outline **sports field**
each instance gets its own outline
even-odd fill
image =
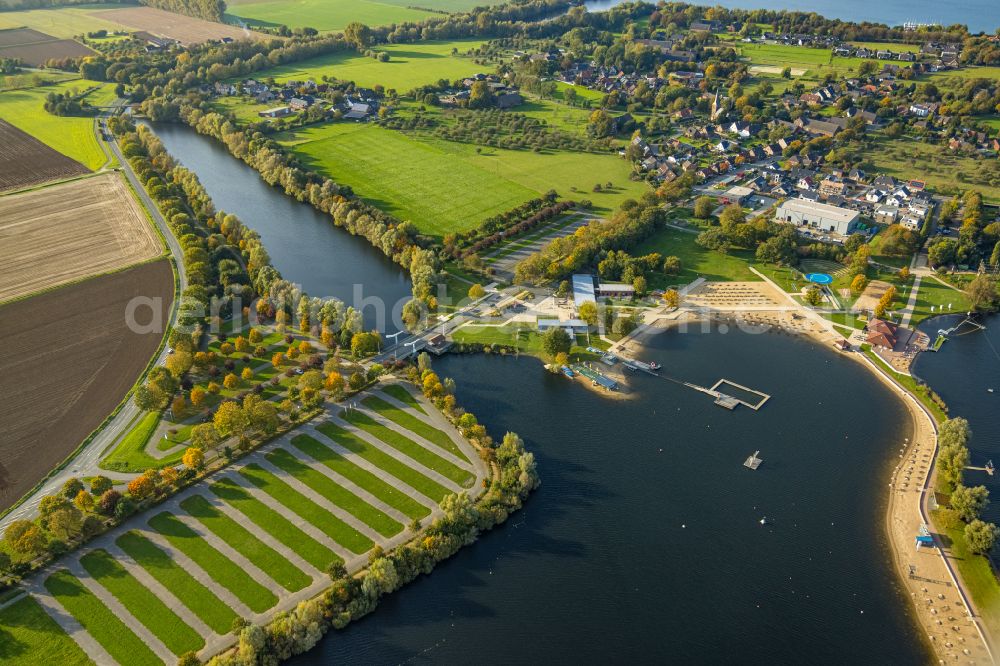
[[[637,198],[647,189],[645,183],[629,181],[630,166],[616,155],[560,152],[542,153],[485,148],[479,153],[476,146],[426,137],[417,137],[371,125],[342,123],[309,128],[285,137],[285,143],[311,168],[351,187],[369,202],[403,219],[412,221],[422,232],[437,236],[474,227],[485,219],[552,190],[567,198],[592,200],[599,213],[611,211],[627,198]],[[593,193],[592,189],[597,182],[614,184],[611,192]]]
[[[314,79],[318,82],[323,75],[351,81],[362,86],[382,85],[386,88],[405,92],[416,86],[436,82],[443,78],[449,81],[489,70],[490,68],[478,65],[470,57],[461,55],[482,45],[482,40],[454,40],[405,44],[379,45],[377,50],[389,53],[390,59],[387,63],[356,53],[336,53],[261,71],[255,75],[260,79],[274,77],[277,81]],[[451,52],[457,48],[457,55]]]
[[[386,549],[414,518],[431,521],[442,514],[436,503],[446,494],[467,489],[476,495],[485,466],[471,463],[475,453],[455,430],[428,416],[434,408],[410,389],[397,384],[392,391],[375,393],[355,414],[366,419],[364,428],[356,428],[343,421],[323,424],[310,435],[291,433],[207,482],[200,483],[114,531],[99,547],[66,556],[56,572],[46,571],[29,597],[0,612],[0,661],[28,665],[38,656],[62,664],[106,663],[105,653],[121,664],[173,664],[185,652],[203,649],[202,660],[236,640],[228,631],[234,618],[268,613],[277,606],[293,607],[297,601],[312,597],[330,584],[325,569],[333,562],[342,562],[354,573],[367,564],[367,554],[376,544]],[[79,644],[64,633],[53,619],[63,615],[83,626]],[[462,482],[432,480],[439,472]]]
[[[43,107],[46,96],[50,93],[63,93],[76,90],[81,92],[89,88],[97,88],[86,97],[94,105],[107,104],[113,96],[114,85],[78,79],[44,87],[0,92],[0,117],[59,152],[79,162],[91,170],[96,170],[106,162],[107,158],[98,142],[94,129],[94,119],[90,117],[62,117],[49,114]]]
[[[409,21],[422,21],[437,14],[405,6],[369,0],[232,0],[227,3],[226,21],[237,25],[245,24],[251,27],[277,27],[283,25],[293,28],[300,27],[312,27],[322,32],[342,30],[349,22],[356,21],[372,26],[376,26]],[[431,6],[435,3],[417,3]]]

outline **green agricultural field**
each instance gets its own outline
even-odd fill
[[[329,447],[307,436],[293,438],[292,444],[301,451],[345,478],[391,507],[411,518],[420,519],[430,514],[430,510],[422,504],[369,471],[352,462]],[[368,514],[368,519],[359,514],[354,514],[385,536],[391,536],[402,529],[402,525],[373,507],[372,509],[385,517]],[[289,465],[285,472],[299,471],[297,467]]]
[[[388,386],[382,387],[383,392],[413,408],[425,414],[427,413],[422,404],[405,388],[397,384],[393,384]]]
[[[370,396],[362,401],[365,406],[386,418],[420,436],[468,463],[468,458],[447,433],[432,426],[421,419],[375,396]]]
[[[240,472],[242,476],[338,543],[353,552],[363,553],[374,545],[372,541],[329,511],[296,490],[273,474],[257,465],[247,465]],[[380,514],[376,522],[383,525],[382,530],[375,529],[389,538],[402,530],[402,525],[372,507],[373,515]],[[292,469],[299,469],[293,465]]]
[[[70,638],[48,614],[34,598],[27,596],[0,611],[0,662],[8,666],[35,666],[40,663],[55,664],[62,666],[81,666],[93,663],[71,637]]]
[[[352,410],[342,415],[347,421],[373,435],[388,445],[429,469],[434,471],[462,486],[468,486],[474,478],[472,474],[418,444],[411,439],[377,421],[365,413]]]
[[[0,117],[61,153],[78,161],[88,168],[96,170],[108,160],[97,139],[94,128],[94,119],[90,117],[61,117],[47,113],[43,107],[46,96],[51,92],[81,91],[96,85],[99,89],[87,96],[95,105],[108,104],[108,90],[113,98],[113,84],[76,80],[36,88],[0,91]]]
[[[437,503],[450,493],[449,490],[371,444],[357,435],[331,423],[326,423],[316,427],[319,431],[339,445],[357,455],[406,484]],[[392,505],[388,498],[383,500]]]
[[[161,666],[162,662],[139,637],[134,634],[125,624],[74,576],[65,570],[53,574],[46,579],[44,584],[46,588],[55,598],[114,659],[120,663],[132,666]]]
[[[252,611],[260,613],[274,606],[278,600],[275,595],[221,553],[211,546],[194,531],[170,513],[164,511],[149,520],[149,526],[164,536],[172,546],[192,560],[211,576],[214,581],[231,592]]]
[[[343,509],[384,536],[389,537],[399,532],[403,526],[378,509],[370,505],[323,474],[285,450],[279,450],[267,455],[268,461],[290,475],[333,504]],[[357,553],[361,553],[372,547],[372,541],[345,523],[345,546]],[[322,461],[322,453],[317,451],[318,443],[307,436],[301,435],[296,437],[294,444],[303,451],[316,453],[317,460]]]
[[[237,614],[164,552],[146,538],[135,532],[128,532],[117,538],[116,544],[161,584],[184,602],[187,607],[213,630],[221,635],[229,631]]]
[[[109,591],[126,609],[170,650],[177,655],[201,649],[204,645],[204,641],[199,634],[190,627],[151,591],[136,579],[106,551],[94,550],[81,557],[80,562],[95,580]]]
[[[300,529],[282,515],[254,497],[238,484],[228,479],[223,479],[211,486],[212,492],[234,507],[248,518],[258,527],[321,571],[325,570],[333,561],[342,561],[336,554]]]
[[[631,252],[635,256],[640,256],[657,251],[664,256],[676,256],[681,260],[682,272],[677,276],[664,276],[655,274],[652,282],[666,284],[688,283],[701,276],[710,281],[756,281],[760,279],[749,270],[749,263],[753,260],[749,252],[735,251],[726,254],[700,247],[695,241],[696,235],[671,228],[664,228],[643,242]]]
[[[52,9],[43,9],[0,12],[0,29],[27,27],[61,39],[69,39],[79,35],[104,29],[110,32],[126,30],[125,26],[94,15],[92,11],[104,9],[121,9],[119,4],[96,4],[90,5]]]
[[[463,54],[480,46],[483,40],[455,40],[400,44],[379,45],[376,50],[388,52],[390,58],[389,62],[381,62],[353,51],[330,54],[261,71],[254,75],[259,79],[274,77],[277,81],[314,79],[319,82],[324,75],[339,79],[353,81],[358,85],[370,87],[379,85],[402,92],[408,91],[417,86],[436,82],[441,79],[455,80],[492,69],[475,63],[472,57]]]
[[[567,198],[585,198],[592,201],[597,212],[609,213],[627,198],[639,198],[648,188],[644,183],[630,181],[630,166],[617,155],[561,152],[543,153],[485,148],[478,152],[476,146],[428,137],[418,137],[372,125],[350,124],[331,124],[307,129],[285,136],[284,143],[309,167],[335,180],[349,185],[369,202],[403,219],[412,221],[421,232],[438,236],[475,227],[484,220],[552,190]],[[608,192],[592,193],[594,184],[614,184]]]
[[[252,28],[287,26],[291,28],[302,27],[311,27],[322,32],[342,30],[349,22],[356,21],[372,26],[376,26],[409,21],[421,21],[437,15],[433,13],[385,2],[368,0],[231,0],[227,4],[226,22],[237,24],[246,24]],[[433,2],[423,3],[430,6]]]
[[[195,495],[181,502],[181,507],[227,544],[240,553],[284,588],[293,592],[305,588],[310,582],[310,578],[281,555],[252,534],[248,529],[216,508],[202,496]]]

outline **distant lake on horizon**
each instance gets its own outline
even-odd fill
[[[971,31],[993,33],[1000,25],[1000,4],[995,0],[963,0],[945,3],[935,0],[882,0],[878,2],[867,0],[715,0],[707,1],[693,4],[718,5],[728,8],[786,10],[792,11],[815,12],[827,18],[858,22],[875,22],[895,26],[906,22],[952,24],[966,24]],[[592,0],[585,3],[589,11],[601,11],[622,3],[626,0]]]

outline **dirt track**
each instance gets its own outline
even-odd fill
[[[128,266],[158,256],[163,251],[160,240],[119,173],[111,173],[33,191],[0,198],[0,264],[4,267],[0,275],[0,302],[92,275]]]
[[[125,315],[127,302],[136,297],[160,298],[161,319],[166,323],[173,295],[173,278],[169,262],[164,259],[107,276],[103,276],[0,307],[0,420],[4,425],[0,443],[0,509],[7,508],[71,453],[115,408],[157,350],[163,332],[138,335],[127,328]],[[144,325],[151,316],[148,306],[137,310],[135,318]]]
[[[210,40],[220,40],[227,37],[235,40],[248,39],[270,39],[270,36],[255,32],[247,31],[237,27],[190,17],[149,7],[128,8],[94,11],[90,15],[103,20],[119,23],[128,27],[177,40],[184,45],[198,44]]]
[[[33,137],[0,118],[0,192],[21,188],[61,179],[89,173],[88,169],[81,164],[50,148]]]

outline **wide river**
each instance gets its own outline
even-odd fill
[[[508,430],[520,433],[537,456],[543,484],[520,513],[426,576],[386,599],[375,613],[341,632],[331,632],[315,650],[296,659],[296,664],[425,662],[450,664],[571,663],[610,661],[920,663],[929,658],[909,615],[909,604],[896,585],[883,532],[886,483],[910,422],[901,404],[859,365],[809,341],[789,336],[669,332],[650,339],[648,356],[662,362],[668,376],[708,385],[723,377],[774,395],[761,411],[721,409],[706,395],[650,375],[634,378],[636,392],[631,400],[611,400],[565,378],[546,373],[536,359],[470,356],[436,359],[435,369],[457,381],[459,398],[498,437]],[[271,187],[209,139],[181,126],[155,128],[172,154],[197,173],[220,208],[233,211],[261,233],[279,271],[318,293],[337,294],[346,286],[362,280],[366,293],[395,297],[406,288],[396,268],[377,252]],[[765,463],[755,472],[741,463],[757,449]]]
[[[1000,25],[1000,11],[996,0],[959,0],[943,3],[938,0],[881,0],[875,3],[868,0],[717,0],[704,5],[717,5],[734,9],[763,9],[814,12],[827,18],[856,22],[873,22],[896,26],[909,22],[949,25],[964,24],[973,32],[993,33]],[[606,10],[628,0],[588,0],[585,4],[590,11]]]

